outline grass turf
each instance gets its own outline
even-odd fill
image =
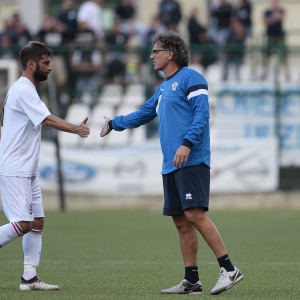
[[[217,296],[210,296],[210,290],[215,285],[219,269],[214,256],[201,237],[199,237],[199,273],[203,286],[203,295],[159,295],[160,290],[177,284],[183,279],[184,271],[177,233],[170,217],[162,217],[161,212],[148,210],[133,210],[87,212],[46,212],[41,263],[38,269],[38,275],[43,281],[60,285],[60,291],[18,291],[23,270],[22,259],[21,239],[17,239],[0,250],[1,266],[0,299],[155,299],[178,299],[184,297],[207,299],[213,297],[224,299],[300,299],[299,279],[300,259],[300,224],[299,211],[285,210],[237,211],[215,211],[207,213],[219,229],[233,263],[241,270],[245,277],[242,281],[231,289]],[[7,221],[3,213],[0,214],[0,224],[5,224]]]

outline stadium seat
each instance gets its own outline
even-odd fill
[[[146,126],[143,125],[139,127],[132,130],[131,136],[130,139],[130,143],[134,145],[144,145],[146,140]]]
[[[100,137],[100,133],[102,128],[103,127],[99,125],[101,124],[91,124],[90,127],[90,134],[88,138],[84,139],[83,138],[82,145],[86,146],[97,147],[104,145],[106,142],[107,137]]]
[[[108,104],[97,104],[92,111],[89,119],[89,123],[96,125],[103,126],[105,121],[104,121],[103,117],[104,115],[110,118],[113,118],[114,116],[114,109],[112,105]]]
[[[254,76],[253,71],[249,65],[243,64],[240,68],[240,81],[248,81],[254,79]]]
[[[119,105],[121,103],[122,99],[121,95],[112,95],[106,94],[104,95],[102,94],[99,96],[98,103],[103,104],[107,104],[112,106],[115,107]]]
[[[125,94],[126,93],[129,92],[140,92],[144,93],[145,91],[145,86],[142,84],[137,83],[134,83],[127,85]]]
[[[105,145],[108,146],[116,147],[117,146],[126,146],[129,144],[130,140],[130,136],[131,130],[127,129],[121,132],[116,131],[112,131],[108,136],[104,138],[106,141]]]
[[[125,131],[119,132],[114,131],[107,136],[106,146],[124,146],[128,145],[131,141],[131,131],[130,129],[126,129]],[[137,106],[136,105],[128,104],[121,104],[117,110],[116,115],[126,115],[137,110]]]
[[[67,122],[72,123],[78,125],[83,121],[85,117],[89,117],[90,113],[90,108],[87,104],[79,103],[72,103],[68,109],[65,119]]]
[[[203,75],[205,70],[204,71],[204,67],[200,64],[190,64],[189,67],[195,70],[201,74],[202,75]]]
[[[273,65],[271,63],[267,70],[266,75],[263,79],[263,76],[265,71],[263,66],[261,65],[256,66],[256,70],[255,75],[256,81],[260,82],[264,81],[269,82],[274,82],[275,78],[275,75],[276,71]]]
[[[123,86],[119,84],[108,84],[104,86],[103,87],[101,94],[100,94],[98,99],[98,103],[103,104],[109,104],[113,106],[115,106],[119,105],[122,99],[123,90]]]
[[[222,81],[223,67],[221,64],[217,64],[217,63],[208,66],[206,72],[206,78],[207,82],[211,85],[213,84],[217,84],[221,82]]]
[[[289,66],[289,79],[286,75],[284,68],[281,68],[280,71],[279,78],[280,82],[289,83],[299,83],[300,81],[300,77],[299,68],[296,66]]]
[[[123,86],[120,84],[107,84],[103,86],[102,90],[102,94],[105,95],[109,94],[112,95],[122,95],[123,91]]]
[[[75,147],[80,145],[81,139],[77,134],[68,133],[68,132],[59,131],[57,132],[58,136],[58,140],[60,144],[61,147],[67,146],[68,147]]]
[[[129,104],[122,104],[122,106],[121,104],[117,110],[116,115],[126,115],[135,111],[139,108],[138,107],[137,105]]]
[[[122,104],[131,104],[139,106],[143,105],[145,102],[145,96],[146,95],[138,93],[129,93],[123,96],[122,100]]]
[[[87,91],[83,92],[83,93],[80,100],[82,103],[90,105],[92,102],[92,96],[90,92]]]
[[[140,106],[145,103],[145,89],[144,85],[140,84],[129,84],[127,87],[122,99],[122,103],[127,104],[131,104],[135,105]]]

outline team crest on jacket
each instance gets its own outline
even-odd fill
[[[176,83],[175,81],[172,85],[172,90],[173,92],[177,90],[176,89],[178,85],[177,81]]]

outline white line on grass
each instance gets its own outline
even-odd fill
[[[140,264],[146,264],[144,265],[151,264],[155,265],[158,264],[183,264],[183,261],[80,261],[80,263],[91,264],[91,263],[96,264]],[[264,265],[264,264],[273,265],[300,265],[300,262],[256,262],[256,263]],[[41,262],[47,264],[63,264],[78,263],[78,261],[55,261],[45,260]],[[12,261],[8,261],[0,262],[3,264],[19,263],[23,263],[23,261],[19,260],[10,260]],[[200,262],[199,265],[204,264],[217,264],[217,262],[213,261],[209,261],[207,262]],[[253,262],[236,262],[237,265],[242,264],[246,265],[249,264],[253,264]]]

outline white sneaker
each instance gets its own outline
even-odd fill
[[[59,286],[55,285],[50,285],[41,281],[36,275],[35,277],[30,280],[26,281],[22,276],[21,279],[20,290],[58,290],[59,288]]]
[[[164,294],[202,294],[202,285],[200,281],[200,280],[194,284],[190,283],[185,278],[181,283],[171,288],[164,290],[163,290],[159,293]]]
[[[234,271],[228,272],[227,272],[225,268],[222,267],[220,270],[220,274],[218,275],[217,282],[215,286],[211,291],[210,294],[212,295],[216,295],[221,293],[227,290],[244,278],[244,277],[240,271],[240,270],[235,267],[234,266]]]

